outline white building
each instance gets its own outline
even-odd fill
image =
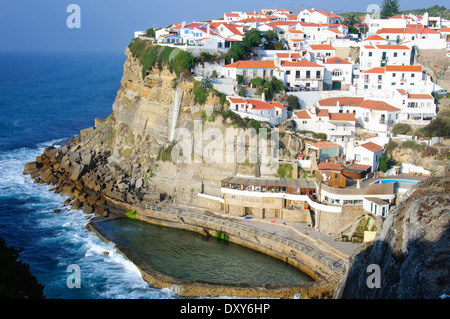
[[[336,53],[336,52],[335,48],[331,45],[327,44],[323,45],[310,45],[308,51],[310,55],[310,61],[315,62],[322,63],[326,62],[329,58],[335,57]]]
[[[335,90],[348,89],[352,85],[353,77],[353,64],[346,60],[336,57],[332,57],[334,58],[330,58],[323,64],[325,67],[324,88],[329,89]]]
[[[354,113],[330,113],[327,109],[321,110],[314,108],[300,110],[294,114],[293,119],[296,124],[296,130],[301,131],[308,131],[318,133],[323,133],[327,134],[327,140],[339,144],[341,147],[340,152],[345,154],[345,146],[347,142],[352,142],[356,135],[355,130],[355,124],[356,122]]]
[[[383,67],[387,65],[411,65],[411,50],[408,46],[402,45],[380,45],[365,45],[361,47],[360,52],[360,70],[366,70],[370,69],[374,67]]]
[[[398,89],[394,91],[394,95],[393,104],[400,109],[399,120],[429,120],[433,119],[436,115],[436,107],[434,99],[430,94],[413,94],[409,93],[402,89]]]
[[[366,100],[362,97],[337,97],[333,98],[329,98],[318,100],[318,107],[321,109],[326,109],[330,112],[335,113],[355,113],[355,119],[359,126],[369,131],[384,133],[389,132],[390,127],[395,124],[399,116],[400,109],[393,106],[383,101],[370,100]]]
[[[387,65],[384,67],[375,67],[360,73],[358,81],[358,90],[385,90],[392,91],[396,89],[403,89],[409,92],[427,94],[431,93],[431,87],[428,83],[429,79],[423,71],[421,65]]]
[[[233,63],[226,65],[221,68],[221,75],[227,78],[236,79],[236,75],[242,75],[245,82],[247,82],[254,78],[259,77],[265,79],[271,79],[272,76],[274,76],[274,72],[276,68],[274,61],[238,61]]]
[[[376,172],[378,169],[379,158],[383,155],[383,147],[379,145],[372,142],[364,142],[354,141],[353,144],[350,144],[347,149],[346,159],[349,161],[354,161],[358,164],[363,165],[371,165],[371,172]]]
[[[243,118],[249,118],[254,119],[258,121],[266,121],[272,126],[278,125],[287,119],[288,116],[286,107],[277,102],[266,102],[263,95],[263,100],[247,99],[247,98],[227,96],[227,99],[230,103],[230,110],[241,116]]]
[[[284,61],[280,62],[279,68],[276,72],[276,77],[284,82],[288,87],[297,88],[303,88],[309,90],[323,90],[323,86],[324,74],[325,67],[316,63],[305,60],[301,60],[296,62]]]

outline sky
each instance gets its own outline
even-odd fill
[[[282,8],[297,12],[302,8],[314,8],[320,10],[333,11],[334,13],[356,11],[365,12],[368,5],[373,3],[381,6],[382,0],[339,1],[331,0],[308,1],[304,0],[219,0],[83,0],[2,0],[0,12],[0,51],[20,52],[71,51],[99,52],[104,51],[122,53],[130,42],[134,35],[134,31],[143,30],[153,27],[165,27],[174,23],[209,20],[223,17],[223,12],[238,11],[259,11],[263,8]],[[425,3],[421,0],[400,0],[400,9],[404,10],[427,7],[437,4],[447,6],[447,0],[433,0]],[[74,11],[66,12],[69,4],[77,4],[80,9],[80,28],[68,28],[66,21]]]

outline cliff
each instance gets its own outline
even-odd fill
[[[449,274],[450,266],[450,249],[448,245],[450,237],[449,221],[450,181],[449,177],[435,177],[422,182],[396,207],[390,212],[374,242],[362,246],[349,260],[346,265],[347,269],[336,294],[335,298],[345,298],[372,299],[377,298],[396,299],[439,298],[443,293],[448,294],[450,290]],[[376,272],[368,265],[378,265],[380,270],[379,275],[379,285],[377,285]]]
[[[158,47],[142,41],[133,41],[125,52],[127,56],[122,79],[113,107],[113,113],[103,121],[96,120],[96,127],[82,130],[80,136],[71,140],[69,144],[59,148],[50,147],[33,162],[26,165],[23,174],[29,174],[36,182],[54,185],[53,191],[71,197],[66,203],[77,209],[83,209],[86,213],[95,212],[102,216],[107,214],[105,203],[110,199],[137,205],[156,202],[165,197],[179,203],[194,205],[198,204],[197,193],[201,192],[220,197],[220,180],[238,173],[251,175],[255,173],[255,164],[247,163],[210,163],[204,156],[202,161],[194,161],[194,154],[191,158],[191,163],[173,163],[172,158],[172,151],[180,138],[199,136],[208,131],[225,137],[227,128],[252,128],[256,123],[238,118],[231,112],[227,112],[224,94],[212,89],[199,89],[199,82],[193,80],[189,71],[182,69],[183,63],[189,65],[190,58],[188,54],[178,49]],[[207,145],[215,137],[203,137],[203,146]],[[289,141],[290,148],[303,144]],[[264,123],[256,122],[258,128],[264,127]],[[223,159],[228,154],[225,149]],[[266,167],[261,164],[261,172]]]

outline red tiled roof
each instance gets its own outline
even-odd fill
[[[297,118],[302,119],[311,119],[310,115],[309,115],[307,110],[302,110],[295,113],[295,114]]]
[[[404,45],[377,45],[376,47],[379,49],[385,49],[390,50],[388,49],[397,50],[410,50],[410,48]]]
[[[370,109],[378,111],[399,111],[399,109],[383,101],[367,100],[365,100],[360,103],[359,107],[363,108]]]
[[[319,117],[327,117],[327,119],[330,115],[328,110],[326,109],[316,109],[316,116]]]
[[[361,72],[364,73],[383,73],[384,75],[385,71],[385,68],[383,67],[376,67],[372,68],[368,70]]]
[[[348,61],[344,59],[337,57],[332,57],[334,58],[330,58],[324,63],[327,64],[353,64]]]
[[[244,99],[242,98],[226,97],[231,101],[229,102],[236,103],[241,103],[245,104],[248,102]]]
[[[354,122],[355,120],[355,114],[353,113],[330,113],[330,121],[350,121]]]
[[[379,152],[383,150],[383,148],[377,144],[376,144],[372,142],[368,142],[361,145],[360,146],[365,148],[374,153],[375,153]]]
[[[341,171],[345,169],[343,166],[338,163],[334,163],[320,162],[318,165],[318,169],[321,170],[332,170]]]
[[[274,62],[272,61],[247,61],[239,60],[241,61],[234,62],[234,63],[223,66],[223,67],[232,68],[237,68],[244,69],[248,68],[252,69],[261,68],[275,68]]]
[[[368,41],[372,40],[377,41],[387,41],[386,39],[378,35],[373,35],[369,37],[362,41]]]
[[[331,98],[328,98],[319,100],[318,103],[321,106],[337,106],[337,102],[339,102],[339,106],[357,106],[365,99],[362,97],[335,97]]]
[[[356,163],[348,167],[349,169],[364,170],[364,171],[369,169],[373,166],[369,165],[359,164]]]
[[[427,94],[409,94],[408,97],[410,99],[434,99],[431,95]]]
[[[335,48],[331,45],[310,45],[310,48],[313,50],[335,50]]]
[[[339,146],[338,144],[326,141],[312,142],[306,141],[305,143],[309,145],[313,146],[320,149],[336,147],[340,147]]]
[[[398,92],[402,95],[408,95],[404,89],[397,89]]]
[[[313,67],[324,68],[324,66],[306,60],[302,60],[300,61],[295,62],[285,61],[281,61],[281,67]]]
[[[420,65],[408,66],[410,65],[388,65],[385,67],[386,71],[405,72],[422,72],[422,66]]]

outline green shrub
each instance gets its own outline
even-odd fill
[[[194,102],[200,105],[204,105],[205,104],[207,99],[210,92],[210,90],[204,87],[201,82],[197,81],[195,81],[194,84],[194,88],[193,92],[194,96]]]
[[[326,141],[327,139],[327,134],[325,133],[317,133],[313,132],[312,136],[314,137],[312,138],[319,139],[322,141]]]
[[[281,164],[277,171],[278,175],[278,177],[285,178],[292,178],[292,174],[293,168],[291,164]]]
[[[396,123],[392,129],[392,133],[395,134],[409,134],[407,133],[411,132],[411,127],[409,124],[403,123]]]
[[[437,155],[438,154],[438,150],[436,148],[429,146],[427,146],[422,153],[422,156],[425,157],[432,157]]]

